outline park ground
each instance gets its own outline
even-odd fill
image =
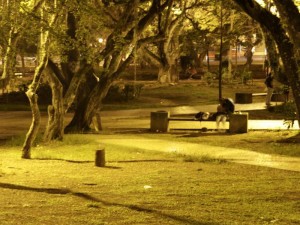
[[[130,119],[130,126],[125,126],[126,115],[112,118],[105,117],[105,112],[111,112],[114,104],[107,104],[107,108],[103,113],[103,125],[105,129],[98,134],[80,134],[66,135],[64,142],[56,142],[48,144],[36,144],[32,151],[32,160],[21,159],[21,148],[30,118],[27,112],[15,112],[19,119],[10,126],[1,126],[2,141],[0,147],[0,193],[0,220],[3,225],[34,224],[89,224],[93,225],[106,224],[252,224],[300,224],[300,205],[299,172],[241,163],[236,163],[221,157],[210,156],[209,151],[215,146],[229,149],[238,149],[271,155],[299,158],[299,131],[283,130],[264,130],[232,135],[226,133],[183,131],[166,134],[150,133],[145,129],[134,129]],[[182,88],[169,95],[164,86],[161,91],[158,87],[144,88],[145,95],[131,103],[125,102],[119,103],[123,109],[130,108],[135,104],[141,107],[170,107],[188,104],[216,104],[209,96],[216,94],[212,87],[207,87],[196,83],[184,82],[183,86],[192,92],[188,97]],[[156,140],[194,144],[204,144],[207,153],[200,155],[191,154],[174,151],[165,152],[142,147],[148,143],[143,141],[138,145],[134,144],[136,138],[143,140]],[[106,157],[106,167],[96,167],[94,162],[95,150],[105,147]],[[250,118],[282,118],[282,115],[264,110],[250,112]],[[251,91],[255,88],[260,91],[261,85],[234,88]],[[229,86],[223,91],[231,98],[233,88]],[[111,125],[123,121],[122,127],[110,129]],[[201,94],[194,96],[192,88],[196,88]],[[128,142],[122,146],[120,142]],[[151,92],[151,97],[145,94]]]

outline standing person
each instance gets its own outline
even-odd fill
[[[269,72],[266,77],[265,82],[264,82],[267,88],[266,104],[266,106],[270,106],[271,104],[271,98],[274,90],[273,83],[273,76],[271,72]]]

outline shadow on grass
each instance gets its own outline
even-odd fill
[[[107,161],[110,163],[126,163],[141,162],[175,162],[175,160],[168,160],[160,159],[162,160],[158,159],[148,159],[146,160],[128,160],[112,161]]]
[[[69,189],[65,189],[49,188],[39,188],[29,187],[21,185],[12,184],[6,183],[0,183],[0,188],[6,189],[19,190],[31,191],[38,192],[46,193],[51,194],[66,194],[70,193],[70,191]]]
[[[90,201],[103,204],[103,205],[108,206],[113,206],[122,207],[139,212],[154,214],[164,217],[168,219],[171,219],[175,221],[182,222],[186,224],[197,225],[212,225],[217,223],[209,222],[202,222],[187,218],[180,216],[173,215],[169,214],[153,209],[143,207],[131,204],[123,204],[115,202],[111,202],[100,199],[88,194],[80,192],[73,192],[73,191],[69,189],[49,188],[37,188],[20,185],[5,183],[0,183],[0,188],[7,189],[15,190],[30,191],[41,193],[54,194],[70,194],[77,197]]]
[[[145,128],[119,128],[115,129],[111,129],[111,130],[113,133],[114,134],[144,134],[151,133],[150,130],[151,129]]]
[[[111,161],[107,161],[107,163],[130,163],[147,162],[175,162],[175,160],[156,159],[155,159],[147,159],[143,160],[127,160]],[[94,163],[94,161],[81,161],[71,160],[56,158],[36,158],[32,160],[40,160],[42,161],[47,160],[52,161],[50,160],[58,161],[62,161],[70,163],[76,163],[80,164],[87,163]],[[122,167],[112,166],[105,165],[104,167],[100,167],[102,168],[119,169],[123,168]]]
[[[297,134],[291,137],[276,141],[279,143],[284,143],[295,144],[299,144],[300,142],[300,133]]]
[[[91,163],[95,161],[85,161],[71,160],[56,158],[36,158],[32,159],[32,160],[51,161],[51,160],[56,161],[62,161],[72,163],[84,164],[85,163]]]
[[[184,132],[186,133],[174,133],[174,135],[178,135],[179,137],[186,138],[200,137],[209,136],[225,136],[232,135],[232,134],[225,132],[209,132],[193,133],[188,133]]]
[[[80,164],[87,163],[94,163],[94,161],[83,161],[71,160],[56,158],[36,158],[32,160],[39,160],[44,161],[42,160],[52,161],[50,160],[58,161],[62,161],[70,163],[76,163]],[[107,166],[107,165],[103,167],[100,168],[116,169],[121,169],[121,167],[111,166]]]

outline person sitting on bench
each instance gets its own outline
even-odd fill
[[[225,124],[226,120],[227,120],[229,115],[235,111],[235,106],[233,100],[230,98],[222,98],[221,100],[220,98],[220,103],[217,107],[216,120],[216,124],[218,131],[219,129],[220,122],[222,122],[224,128]]]
[[[220,122],[222,122],[224,128],[225,124],[226,120],[227,120],[229,115],[235,111],[235,107],[234,102],[231,98],[222,98],[221,100],[220,98],[220,103],[217,107],[217,111],[216,113],[202,112],[198,112],[195,116],[195,120],[204,121],[216,121],[216,124],[218,130],[219,128]]]

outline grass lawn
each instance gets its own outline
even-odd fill
[[[104,110],[118,109],[139,108],[148,108],[166,106],[193,105],[201,105],[214,104],[218,103],[218,81],[214,81],[211,85],[207,85],[205,81],[197,80],[183,80],[178,83],[174,84],[159,84],[156,82],[143,82],[144,85],[141,92],[141,96],[137,99],[132,100],[127,102],[123,101],[108,103],[104,104]],[[223,97],[229,97],[235,100],[235,92],[263,92],[264,89],[262,80],[255,80],[252,84],[246,85],[242,85],[235,82],[233,83],[224,84],[222,89],[222,93]],[[264,101],[261,97],[253,99],[256,101]]]
[[[105,146],[107,163],[105,167],[94,167],[95,149],[99,148],[100,141],[98,135],[66,135],[64,144],[59,142],[35,147],[32,152],[33,160],[20,160],[20,147],[0,146],[1,165],[0,170],[0,203],[0,219],[2,225],[61,224],[83,224],[90,225],[113,224],[234,224],[300,224],[300,203],[299,172],[294,172],[254,166],[238,164],[204,158],[190,158],[176,154],[144,151],[140,149],[130,148],[117,148],[113,145]],[[118,138],[123,138],[121,133]]]

